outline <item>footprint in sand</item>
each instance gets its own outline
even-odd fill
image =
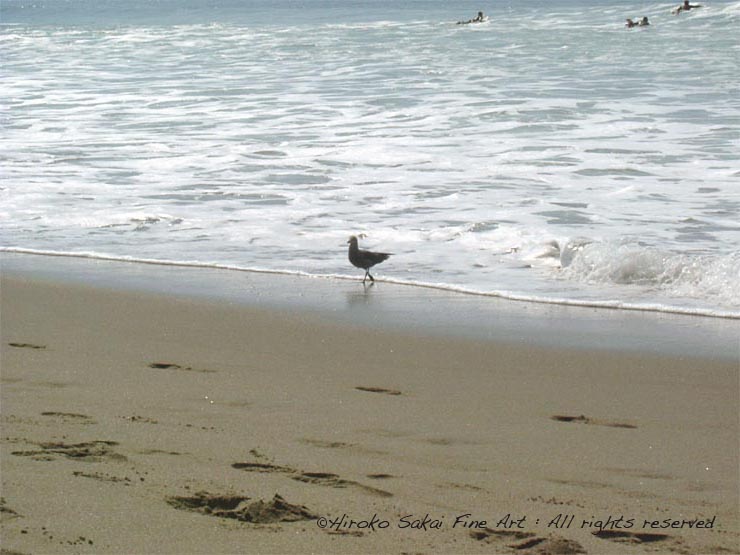
[[[178,364],[173,363],[159,362],[154,362],[149,364],[149,368],[156,369],[161,369],[174,370],[194,372],[203,373],[215,373],[217,370],[203,369],[198,369],[187,366],[182,366]]]
[[[573,555],[587,553],[578,542],[555,535],[543,537],[530,532],[523,532],[507,530],[497,530],[487,528],[469,532],[472,538],[487,543],[507,547],[518,552],[529,554],[546,554]]]
[[[667,534],[646,532],[630,532],[622,530],[603,530],[592,532],[594,536],[608,541],[625,544],[639,545],[644,544],[659,544],[660,546],[651,549],[660,549],[668,552],[687,553],[685,552],[699,553],[697,551],[687,548],[682,539]],[[730,552],[720,547],[717,551],[713,550],[710,552]]]
[[[249,503],[250,498],[245,496],[211,494],[207,492],[197,492],[195,496],[187,497],[174,496],[166,498],[167,503],[180,510],[187,510],[222,518],[227,518],[255,524],[271,524],[281,522],[293,522],[305,520],[314,520],[319,517],[311,512],[304,506],[289,503],[277,493],[270,502],[259,500]]]
[[[251,463],[247,462],[245,463],[233,463],[231,466],[236,469],[252,472],[277,473],[294,473],[298,471],[289,467],[275,465],[268,463],[261,463],[257,462]]]
[[[134,423],[158,424],[158,420],[151,418],[138,415],[132,415],[130,416],[119,416],[117,417],[128,421]]]
[[[609,467],[605,469],[606,471],[624,475],[639,478],[657,480],[674,480],[675,478],[671,475],[665,473],[635,469]]]
[[[67,444],[59,442],[39,443],[41,450],[16,451],[10,453],[17,456],[28,456],[35,460],[42,460],[46,461],[53,460],[61,456],[75,460],[87,462],[99,462],[105,459],[119,461],[123,461],[127,460],[125,456],[115,452],[112,447],[119,444],[113,441],[93,441],[90,442],[74,444]]]
[[[83,414],[51,411],[46,411],[41,413],[42,416],[49,417],[64,423],[90,424],[94,424],[95,422],[91,417]]]
[[[356,386],[355,389],[360,391],[385,394],[387,395],[398,396],[403,395],[401,391],[397,390],[374,387]]]
[[[108,474],[96,472],[94,473],[88,473],[80,471],[74,471],[72,476],[79,477],[83,477],[93,479],[99,481],[106,482],[121,483],[124,485],[128,486],[132,485],[132,481],[130,478],[126,477],[113,476]]]
[[[289,467],[257,462],[248,462],[244,463],[233,463],[231,466],[236,469],[251,472],[284,473],[290,475],[291,479],[301,482],[338,488],[354,487],[370,494],[382,497],[393,497],[392,493],[356,482],[351,480],[342,479],[337,475],[332,473],[318,472],[303,472]]]
[[[442,489],[452,488],[458,490],[475,492],[479,492],[486,491],[484,488],[470,484],[466,484],[451,482],[447,482],[442,484],[436,484],[435,487]]]
[[[599,538],[615,542],[622,543],[638,544],[660,542],[673,539],[670,535],[657,533],[636,533],[619,530],[604,530],[593,532],[593,535]]]
[[[46,345],[40,345],[28,343],[21,343],[11,342],[7,344],[12,347],[19,348],[25,348],[38,350],[42,349],[46,349]]]
[[[146,448],[144,449],[140,449],[136,450],[137,453],[147,455],[161,455],[180,456],[184,454],[176,451],[169,451],[161,449],[151,448]]]
[[[11,508],[7,506],[4,498],[0,498],[0,522],[4,522],[4,521],[20,517],[21,515]]]
[[[49,381],[34,381],[28,383],[34,387],[46,388],[57,389],[61,389],[77,385],[73,382]]]
[[[312,484],[322,485],[337,488],[341,488],[352,487],[360,489],[370,494],[382,497],[393,497],[392,493],[356,482],[351,480],[342,479],[337,475],[329,473],[311,472],[306,472],[291,477],[294,480]]]
[[[357,453],[386,455],[387,451],[367,447],[357,443],[353,443],[307,438],[303,438],[298,440],[305,444],[324,449],[343,449],[350,450]]]
[[[591,418],[584,415],[575,416],[565,415],[553,415],[550,419],[560,422],[602,426],[619,428],[634,429],[638,427],[632,424],[621,422],[605,421]]]
[[[329,441],[316,439],[304,438],[299,441],[306,444],[321,448],[333,449],[346,448],[354,447],[357,444],[334,441]]]
[[[324,530],[327,534],[332,535],[344,536],[363,537],[365,532],[358,530]]]

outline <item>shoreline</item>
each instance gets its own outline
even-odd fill
[[[596,300],[540,297],[501,291],[480,291],[463,286],[410,281],[394,278],[380,278],[378,283],[432,290],[438,292],[511,302],[519,302],[569,307],[627,311],[736,320],[740,320],[740,312],[723,309],[713,309],[697,307],[683,307],[645,303],[645,304],[615,300]],[[224,271],[281,276],[295,278],[323,279],[339,281],[358,281],[357,277],[341,274],[314,274],[298,271],[243,267],[229,264],[136,258],[88,253],[60,252],[11,247],[1,247],[0,253],[31,256],[54,257],[117,263]]]
[[[496,340],[521,344],[680,355],[740,360],[740,324],[737,320],[693,315],[574,306],[514,300],[383,282],[364,287],[354,278],[335,279],[279,273],[190,266],[106,260],[52,255],[4,253],[0,253],[0,274],[39,280],[48,280],[107,289],[191,297],[218,302],[270,309],[305,311],[342,322],[376,329],[385,327],[424,334]]]
[[[0,312],[2,513],[3,553],[375,553],[379,552],[572,554],[737,553],[740,539],[737,480],[740,428],[737,358],[674,345],[677,326],[672,318],[639,320],[605,319],[603,312],[572,315],[509,302],[483,309],[440,295],[408,296],[405,289],[377,285],[368,296],[358,283],[336,284],[303,279],[241,279],[205,272],[159,272],[107,263],[46,264],[32,271],[17,261],[1,273]],[[661,528],[663,521],[703,521],[705,527]],[[557,341],[537,333],[558,322]],[[695,344],[715,329],[692,327]],[[662,337],[667,342],[657,350],[640,347]],[[582,334],[589,329],[603,340],[599,346]],[[374,516],[389,527],[370,529]],[[652,328],[652,335],[637,341],[634,336]],[[608,330],[621,330],[621,337],[602,335]]]

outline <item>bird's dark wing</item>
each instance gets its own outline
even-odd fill
[[[392,253],[385,253],[366,251],[361,251],[364,258],[369,261],[374,265],[384,261],[390,257]]]

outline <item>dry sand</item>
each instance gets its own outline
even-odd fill
[[[686,553],[739,553],[739,360],[549,347],[533,341],[531,345],[358,326],[307,310],[242,306],[220,300],[104,288],[7,274],[1,283],[2,413],[2,553],[9,553]],[[651,528],[644,521],[685,521],[682,528]],[[711,528],[688,528],[698,520]]]

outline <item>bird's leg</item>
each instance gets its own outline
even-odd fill
[[[369,269],[367,272],[367,276],[369,277],[372,282],[374,282],[374,279],[372,275],[370,274],[369,273]]]
[[[361,283],[365,284],[367,277],[369,274],[369,270],[366,270],[366,273],[364,277],[363,278],[363,282]]]

